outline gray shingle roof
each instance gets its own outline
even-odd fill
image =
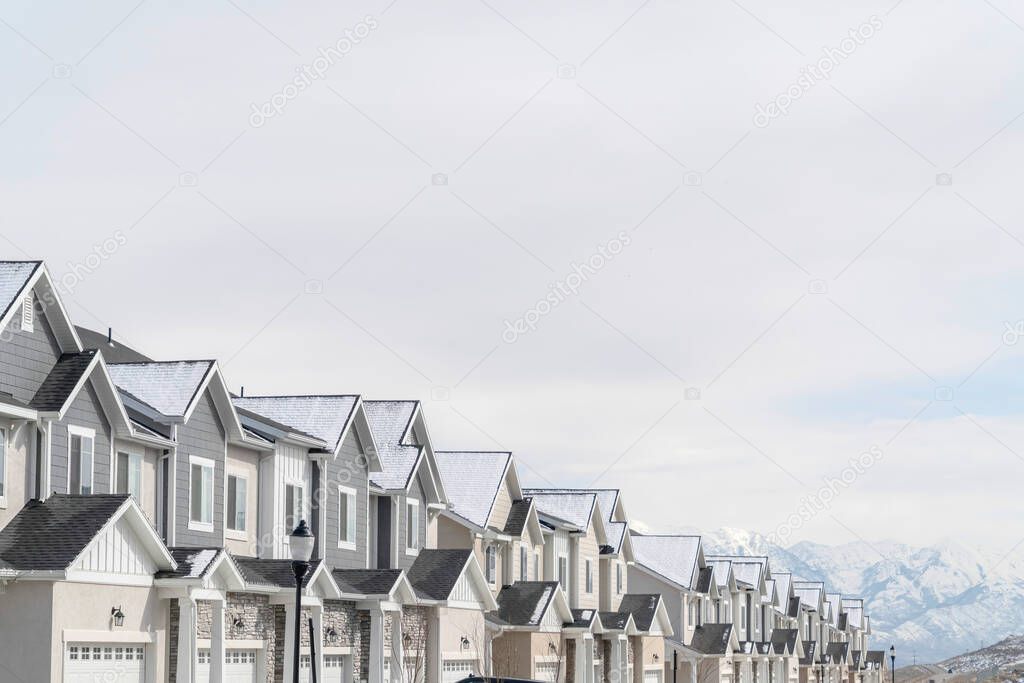
[[[661,597],[660,594],[625,594],[622,599],[618,611],[631,614],[638,629],[645,632],[650,630],[654,620]]]
[[[169,549],[178,567],[174,570],[164,570],[157,573],[155,578],[202,578],[206,577],[210,569],[214,566],[214,562],[220,554],[226,552],[221,548],[192,548],[177,547]]]
[[[0,261],[0,312],[0,317],[6,314],[15,303],[15,299],[36,270],[41,266],[42,261]]]
[[[772,630],[771,646],[775,654],[788,655],[795,653],[798,634],[797,629],[788,629],[776,628]]]
[[[354,395],[309,395],[305,396],[259,396],[233,397],[232,401],[236,408],[240,408],[321,440],[328,444],[332,449],[337,449],[343,434],[354,414],[359,397]]]
[[[196,360],[142,363],[126,363],[110,364],[108,368],[113,381],[118,388],[150,406],[162,414],[171,417],[182,417],[196,395],[202,381],[214,363],[209,360]]]
[[[788,607],[787,616],[791,618],[795,618],[799,617],[800,604],[801,602],[800,597],[794,595],[794,596],[790,598]]]
[[[761,574],[759,563],[750,562],[732,561],[733,570],[735,578],[739,582],[755,588],[759,587],[759,581]]]
[[[570,627],[579,628],[591,628],[598,616],[597,610],[591,609],[572,609],[571,612],[573,619]]]
[[[30,407],[40,411],[59,411],[64,405],[90,364],[96,356],[96,350],[89,350],[78,353],[66,353],[61,355],[29,403]]]
[[[885,652],[882,650],[868,650],[866,654],[865,665],[868,666],[873,666],[881,669],[885,669]]]
[[[861,628],[863,620],[863,600],[859,598],[844,598],[842,601],[842,606],[848,616],[848,624],[854,628]]]
[[[831,606],[831,616],[832,624],[838,626],[841,610],[841,605],[842,599],[840,594],[836,593],[826,593],[826,600]]]
[[[529,512],[533,505],[532,498],[524,498],[524,499],[513,502],[510,508],[509,514],[503,529],[503,533],[516,537],[521,536],[526,527],[529,516]]]
[[[627,625],[631,615],[627,612],[619,612],[601,611],[599,617],[602,625],[605,629],[612,630],[623,630]]]
[[[54,494],[45,501],[30,500],[0,532],[0,560],[16,570],[66,570],[129,498],[128,494],[110,494],[76,495]]]
[[[732,629],[732,624],[704,624],[695,629],[690,645],[692,649],[707,655],[722,655],[727,653]]]
[[[633,535],[631,539],[635,562],[681,586],[691,588],[694,580],[701,540],[700,536],[670,535]]]
[[[832,642],[827,646],[826,653],[831,662],[841,662],[846,660],[849,647],[849,642]]]
[[[344,593],[363,595],[387,595],[391,592],[402,573],[399,569],[334,569],[332,574],[336,582]]]
[[[695,583],[694,590],[703,594],[708,594],[711,587],[711,581],[713,574],[712,568],[708,567],[704,567],[699,570],[697,580]]]
[[[447,600],[460,576],[472,551],[467,549],[422,549],[407,574],[410,583],[419,597],[435,600]]]
[[[809,640],[804,642],[804,656],[799,659],[799,663],[802,665],[811,665],[815,663],[815,658],[817,647],[817,641]]]
[[[512,456],[509,452],[451,451],[436,451],[435,455],[441,479],[453,512],[479,527],[486,527],[495,500],[504,480],[504,475]]]
[[[246,557],[232,556],[242,576],[246,583],[281,588],[295,588],[295,580],[291,560],[265,559]],[[307,586],[310,579],[323,560],[313,560],[302,582],[303,587]]]
[[[508,586],[503,586],[496,599],[498,606],[497,614],[500,619],[513,626],[539,626],[558,588],[558,583],[551,581],[520,581]]]
[[[597,494],[591,491],[583,490],[551,489],[541,489],[524,489],[524,495],[533,497],[538,510],[542,514],[547,515],[569,523],[581,530],[589,529],[594,508],[597,502]]]
[[[100,349],[107,363],[121,363],[154,362],[152,359],[132,348],[126,346],[115,338],[110,343],[106,334],[75,325],[75,327],[84,348],[89,349]]]
[[[377,445],[383,472],[371,473],[370,478],[372,483],[385,490],[403,490],[407,487],[422,450],[419,446],[409,444],[408,434],[418,403],[417,401],[386,401],[374,400],[363,403],[372,434]]]

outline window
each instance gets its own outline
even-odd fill
[[[593,592],[593,581],[591,560],[585,560],[585,592],[589,594]]]
[[[141,505],[142,481],[142,454],[118,451],[116,466],[116,492],[132,494]]]
[[[6,439],[8,430],[0,428],[0,504],[5,504],[6,460],[6,455],[7,443]]]
[[[189,491],[190,501],[189,529],[204,531],[213,531],[213,525],[214,461],[196,456],[190,456],[190,487]]]
[[[568,591],[568,559],[564,556],[560,556],[558,559],[558,581],[561,587],[564,591]]]
[[[493,545],[487,547],[485,550],[485,563],[486,579],[488,583],[492,585],[496,583],[496,559],[497,553],[496,549]]]
[[[349,487],[339,486],[339,529],[338,548],[355,549],[356,541],[356,505],[357,497],[356,490]]]
[[[541,578],[541,558],[540,553],[535,553],[534,557],[533,574],[533,580],[538,582]]]
[[[740,629],[745,635],[747,624],[747,606],[744,604],[740,604]]]
[[[418,554],[419,544],[419,501],[414,499],[409,499],[406,503],[406,552],[410,554]]]
[[[34,332],[34,307],[33,296],[30,294],[25,296],[22,302],[21,321],[21,331]]]
[[[236,474],[229,474],[227,480],[227,530],[244,532],[247,527],[247,478]]]
[[[621,595],[623,592],[623,578],[622,565],[617,563],[616,564],[616,593]]]
[[[297,484],[286,484],[285,489],[285,530],[286,534],[290,534],[298,525],[300,521],[304,519],[304,490],[302,486]]]
[[[69,477],[68,482],[68,493],[73,494],[90,495],[93,491],[93,459],[95,432],[90,429],[68,426]]]
[[[528,576],[529,554],[525,545],[520,545],[520,581],[528,581]]]
[[[696,627],[695,606],[693,600],[687,600],[688,610],[688,623],[691,628]]]

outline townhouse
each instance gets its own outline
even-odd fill
[[[299,680],[354,683],[453,683],[473,673],[559,683],[712,683],[880,683],[887,663],[883,652],[869,649],[870,621],[862,601],[772,570],[768,557],[706,555],[700,536],[639,534],[632,530],[623,497],[618,489],[524,488],[512,452],[437,450],[421,404],[414,400],[370,400],[357,393],[250,396],[232,392],[216,359],[155,360],[102,334],[74,326],[44,263],[0,262],[0,677],[4,681],[291,682],[297,615]],[[304,519],[314,535],[313,558],[296,603],[289,534]]]

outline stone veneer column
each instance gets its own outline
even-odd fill
[[[176,683],[193,683],[197,657],[196,644],[196,620],[197,606],[195,601],[189,597],[179,597],[178,602],[179,616],[178,621],[177,666]]]

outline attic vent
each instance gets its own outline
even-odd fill
[[[34,332],[34,311],[33,298],[31,294],[24,297],[22,305],[21,326],[21,331]]]

